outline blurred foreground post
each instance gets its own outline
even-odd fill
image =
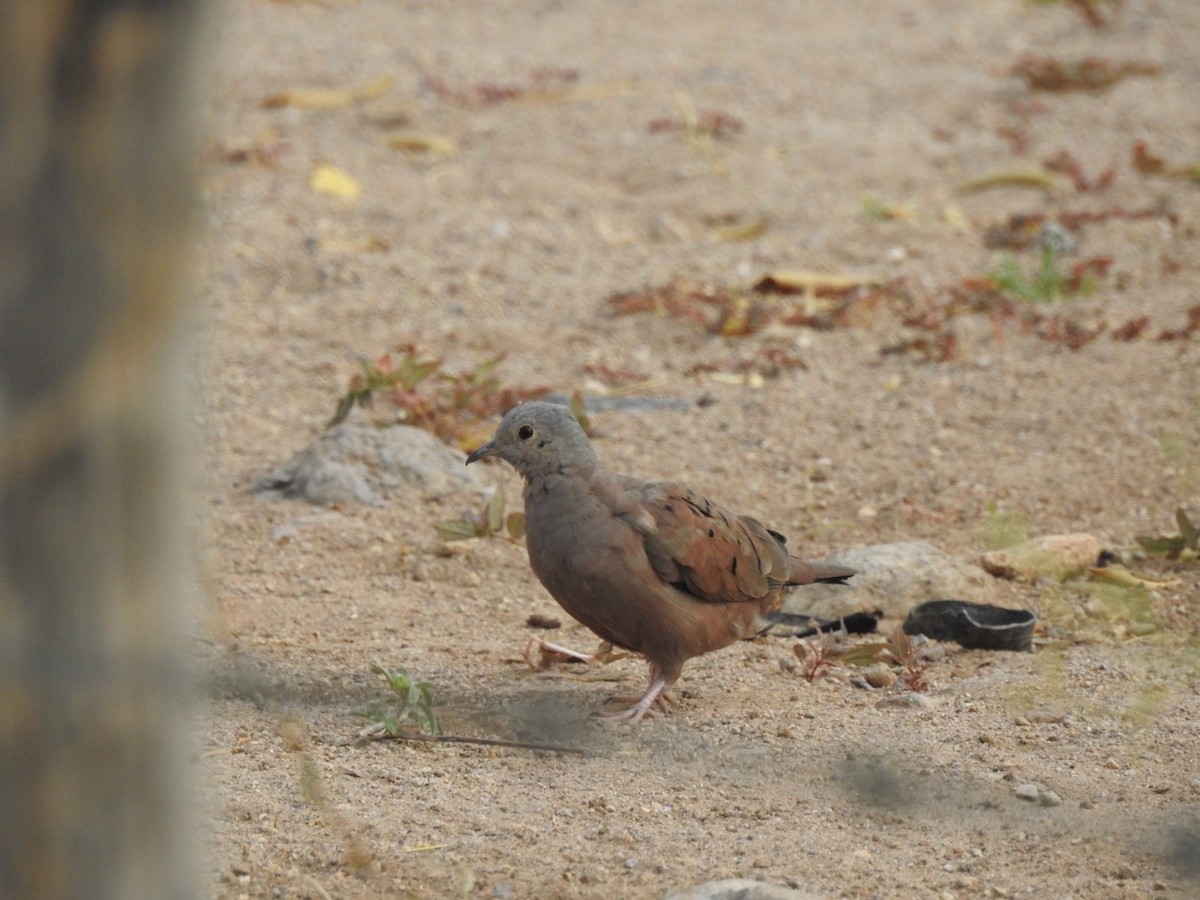
[[[0,898],[168,898],[193,896],[189,824],[191,799],[183,758],[193,717],[181,634],[189,557],[184,542],[182,430],[187,415],[180,297],[183,256],[190,240],[192,98],[188,96],[193,2],[176,0],[0,0]]]

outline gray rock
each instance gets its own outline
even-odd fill
[[[1062,801],[1060,797],[1056,792],[1046,789],[1038,789],[1038,801],[1041,806],[1048,807],[1056,807],[1062,805]]]
[[[1039,788],[1036,784],[1028,783],[1018,785],[1014,789],[1014,794],[1017,798],[1031,802],[1035,802],[1039,800]]]
[[[891,695],[882,699],[876,704],[876,708],[882,709],[891,708],[925,709],[935,705],[935,701],[925,694],[913,692],[904,693]]]
[[[746,879],[722,879],[712,881],[680,891],[674,891],[667,894],[663,900],[822,900],[821,896],[810,892],[801,891],[783,886]]]
[[[390,497],[403,490],[415,490],[426,496],[437,496],[466,491],[482,492],[487,487],[477,471],[464,467],[465,456],[445,446],[432,435],[420,429],[402,425],[379,428],[342,424],[325,431],[308,447],[254,482],[251,489],[261,492],[277,492],[289,497],[299,497],[318,505],[358,503],[377,506],[385,505]]]
[[[858,611],[881,609],[887,618],[902,618],[910,608],[930,599],[950,597],[986,603],[990,586],[984,572],[976,566],[965,563],[923,540],[856,548],[831,557],[828,561],[856,569],[858,573],[846,587],[831,585],[809,585],[792,591],[784,602],[784,612],[813,615],[824,620]]]

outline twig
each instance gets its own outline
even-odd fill
[[[391,734],[385,730],[377,732],[366,730],[356,737],[355,743],[370,740],[385,740],[390,739],[479,745],[545,751],[584,756],[594,756],[593,752],[586,749],[553,744],[460,736],[411,733],[403,733]]]
[[[306,874],[303,875],[303,879],[308,882],[313,889],[318,893],[323,900],[332,900],[331,896],[313,876]]]

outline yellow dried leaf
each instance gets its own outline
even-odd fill
[[[1017,169],[998,171],[968,180],[956,188],[961,193],[970,193],[998,187],[1032,187],[1047,191],[1053,190],[1060,182],[1055,176],[1044,169]]]
[[[573,85],[526,91],[513,99],[518,102],[533,103],[571,103],[613,98],[635,93],[639,90],[636,85],[630,82],[613,81],[608,83],[593,85]]]
[[[955,230],[964,231],[970,227],[970,221],[961,209],[951,204],[944,207],[942,211],[942,219]]]
[[[1093,579],[1102,581],[1122,587],[1138,587],[1155,588],[1175,586],[1182,582],[1177,578],[1162,580],[1151,579],[1135,573],[1120,565],[1110,565],[1101,567],[1089,567],[1088,572]]]
[[[716,242],[737,242],[754,240],[765,232],[767,228],[767,222],[761,219],[719,226],[710,229],[708,233],[709,240]]]
[[[377,237],[369,236],[354,238],[339,236],[325,236],[318,238],[318,243],[322,251],[333,254],[352,254],[382,252],[390,249],[390,245],[385,241]]]
[[[859,287],[875,284],[878,280],[869,276],[818,272],[802,270],[774,270],[763,275],[753,286],[755,291],[789,293],[814,293],[818,292],[843,293]]]
[[[389,147],[411,153],[430,154],[445,156],[449,156],[457,153],[458,149],[456,142],[451,138],[438,134],[419,132],[402,132],[390,136],[387,141]]]
[[[264,99],[261,105],[265,108],[276,108],[284,106],[313,109],[326,109],[344,106],[377,98],[387,91],[396,81],[389,74],[372,80],[344,88],[303,88],[287,90],[273,94]]]
[[[319,193],[329,194],[351,202],[356,201],[363,195],[363,189],[358,180],[345,171],[330,165],[321,165],[314,171],[310,184],[311,189]]]

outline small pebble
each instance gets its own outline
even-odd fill
[[[1037,799],[1041,806],[1046,807],[1056,807],[1062,805],[1062,801],[1058,794],[1051,790],[1043,789],[1039,789]]]
[[[508,900],[514,896],[514,892],[511,886],[506,883],[497,883],[492,890],[492,897],[498,900]]]
[[[1026,783],[1017,786],[1014,790],[1014,793],[1018,798],[1029,801],[1037,801],[1039,798],[1039,789],[1036,784]]]
[[[623,865],[626,869],[632,869],[636,867],[637,863],[637,859],[632,857],[624,860]]]
[[[897,677],[890,667],[880,664],[865,667],[861,672],[862,677],[871,687],[878,688],[886,688],[891,686],[896,682]]]
[[[925,708],[931,706],[933,702],[926,695],[913,692],[907,692],[902,694],[886,697],[876,704],[876,708],[898,707],[903,708]]]

